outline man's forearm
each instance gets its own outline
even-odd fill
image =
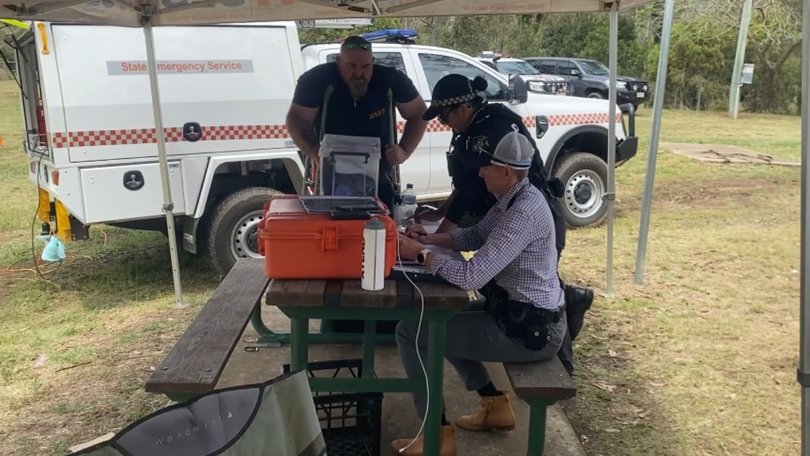
[[[423,136],[427,124],[428,123],[420,118],[413,118],[405,122],[403,134],[399,142],[399,144],[406,154],[407,158],[411,156],[417,147]]]
[[[318,139],[312,129],[312,125],[308,125],[304,120],[292,115],[287,117],[287,123],[288,131],[294,142],[301,150],[303,152],[313,160],[317,160],[319,144]]]
[[[441,233],[437,234],[424,235],[423,239],[423,243],[430,244],[449,249],[453,249],[453,241],[448,233]]]

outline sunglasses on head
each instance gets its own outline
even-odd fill
[[[345,49],[360,49],[368,51],[371,50],[371,43],[367,42],[360,42],[353,41],[349,42],[344,42],[342,46]]]

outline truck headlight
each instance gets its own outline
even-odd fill
[[[545,92],[546,90],[546,84],[542,81],[529,81],[528,85],[529,89],[534,91],[541,92]]]

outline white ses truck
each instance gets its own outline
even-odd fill
[[[182,229],[184,250],[208,254],[215,268],[226,272],[239,257],[257,256],[257,231],[263,203],[275,192],[300,193],[306,189],[305,166],[285,127],[285,117],[297,79],[307,68],[335,59],[339,44],[300,46],[295,23],[155,28],[156,52],[174,212]],[[17,40],[17,73],[20,77],[31,179],[38,187],[42,210],[39,216],[64,240],[86,239],[89,225],[97,223],[144,229],[165,229],[161,183],[143,37],[141,29],[47,23],[38,24]],[[489,101],[508,103],[535,132],[548,172],[562,180],[567,222],[574,227],[598,224],[605,218],[605,206],[608,105],[605,101],[530,93],[525,104],[508,100],[508,78],[461,52],[398,42],[374,44],[376,62],[397,67],[408,74],[425,100],[429,102],[433,85],[447,73],[486,77]],[[402,183],[412,183],[420,201],[442,200],[452,192],[445,159],[452,133],[437,121],[430,123],[418,150],[400,169]],[[627,132],[623,120],[616,132],[617,163],[621,164],[636,154],[632,111]]]

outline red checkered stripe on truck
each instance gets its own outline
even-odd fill
[[[608,113],[588,113],[584,114],[566,114],[546,116],[551,126],[582,125],[607,123],[609,118]],[[426,132],[432,132],[449,131],[452,129],[435,119],[429,122],[427,127]],[[522,117],[522,119],[527,128],[536,128],[536,116]],[[397,128],[400,135],[404,130],[404,122],[398,122]],[[616,118],[617,122],[621,123],[621,113],[617,113]]]
[[[157,143],[156,130],[152,128],[139,129],[100,130],[57,132],[52,135],[53,148],[109,146]],[[289,137],[285,125],[215,125],[213,126],[202,126],[203,134],[202,141],[248,140],[275,139],[285,139]],[[550,126],[556,126],[608,123],[608,117],[607,113],[588,113],[586,114],[564,114],[547,116]],[[169,143],[184,141],[181,128],[171,127],[164,129],[165,141]],[[426,132],[450,131],[450,127],[434,119],[428,123]],[[534,128],[536,124],[536,119],[533,115],[522,119],[528,128]],[[398,122],[397,129],[400,134],[404,131],[405,122]],[[617,122],[621,122],[621,114],[617,113]]]
[[[54,148],[107,146],[157,143],[156,128],[147,129],[103,130],[60,132],[53,133],[52,142]],[[244,140],[273,139],[283,139],[288,137],[286,127],[282,125],[227,125],[223,126],[202,126],[203,136],[201,141]],[[173,128],[164,128],[164,137],[166,142],[177,142],[184,141],[181,128],[171,127]]]

